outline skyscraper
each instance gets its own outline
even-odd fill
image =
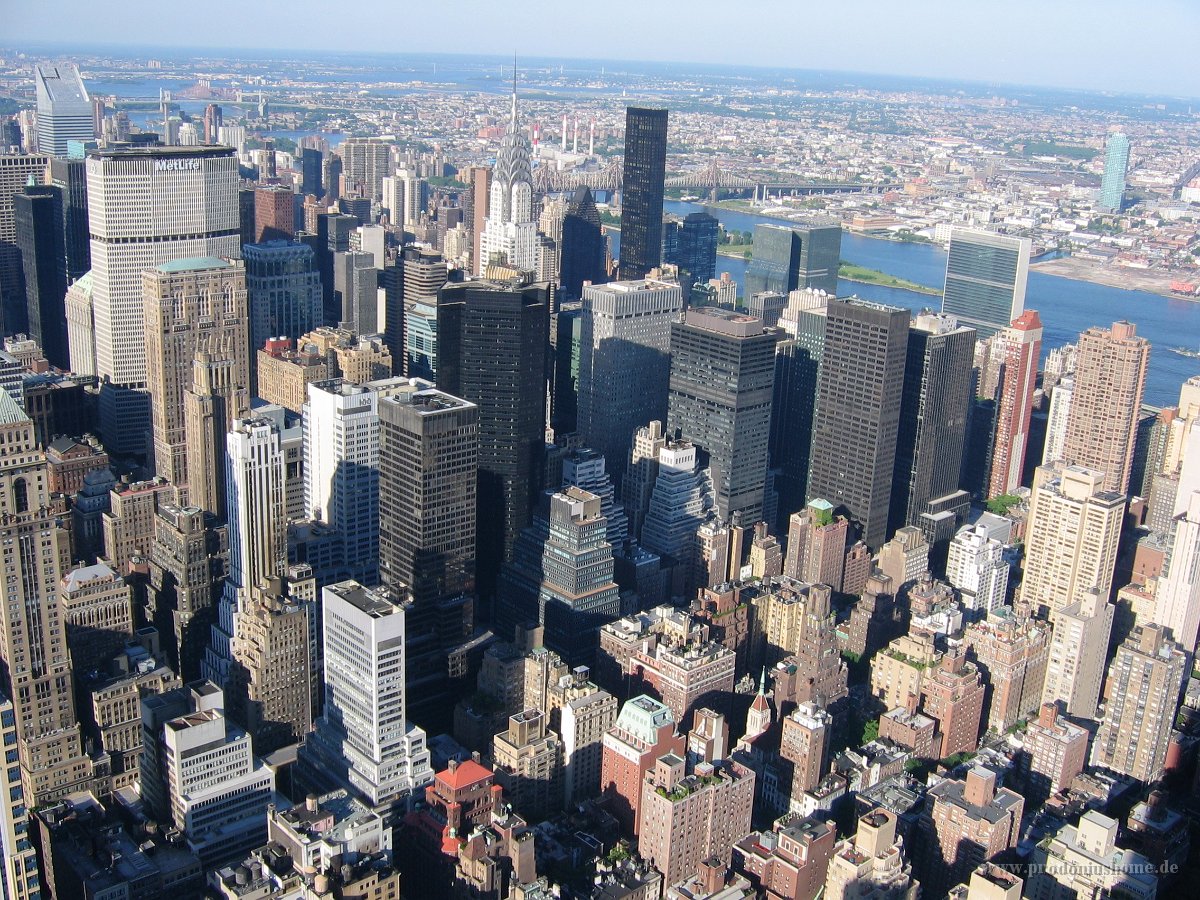
[[[533,214],[532,199],[531,149],[529,141],[517,119],[517,96],[514,82],[509,122],[502,140],[490,181],[488,214],[480,241],[481,273],[490,264],[502,258],[509,267],[526,272],[536,272],[538,267],[538,249],[537,224]]]
[[[1043,330],[1037,311],[1027,309],[998,337],[1004,352],[1004,367],[993,435],[990,474],[987,493],[988,498],[1007,494],[1020,485],[1024,467]]]
[[[67,142],[71,140],[91,141],[96,138],[92,116],[93,112],[91,101],[76,66],[64,65],[34,66],[34,76],[37,101],[38,151],[48,156],[67,157]]]
[[[323,154],[321,150],[310,147],[306,147],[301,150],[301,170],[302,174],[301,191],[302,195],[313,195],[319,198],[323,197],[322,170]]]
[[[376,582],[379,553],[379,442],[378,391],[372,386],[337,379],[308,384],[308,399],[304,406],[304,466],[306,515],[323,522],[338,532],[342,545],[341,569],[356,580],[368,583]]]
[[[322,285],[313,250],[305,244],[282,241],[273,241],[265,244],[248,244],[243,247],[246,284],[250,314],[250,350],[253,358],[269,338],[283,337],[294,340],[323,325]]]
[[[601,498],[577,487],[567,487],[548,496],[546,508],[540,509],[534,524],[523,532],[514,550],[514,559],[502,571],[497,589],[497,620],[508,633],[519,625],[536,624],[544,627],[546,646],[555,651],[573,666],[593,664],[598,644],[599,628],[620,616],[620,596],[613,578],[612,548],[606,537],[607,521],[601,511]]]
[[[1036,609],[1053,612],[1080,600],[1083,591],[1094,589],[1107,598],[1112,583],[1125,500],[1122,494],[1105,490],[1102,473],[1081,467],[1057,464],[1036,468],[1026,534],[1025,573],[1022,588],[1022,601]]]
[[[921,527],[930,542],[950,539],[967,512],[970,497],[958,487],[971,394],[971,369],[974,347],[974,329],[959,325],[953,317],[922,313],[910,325],[896,454],[889,532],[909,524]]]
[[[1115,607],[1098,591],[1086,589],[1079,593],[1079,599],[1055,611],[1052,617],[1053,630],[1049,651],[1042,703],[1059,702],[1067,714],[1088,719],[1096,718]]]
[[[13,196],[14,218],[24,274],[26,323],[30,337],[41,347],[45,358],[54,365],[66,370],[70,369],[64,299],[67,287],[62,192],[58,187],[30,185]]]
[[[282,185],[260,185],[255,188],[255,243],[291,239],[295,231],[295,195],[290,188]]]
[[[304,745],[299,764],[302,776],[320,786],[331,781],[349,786],[371,806],[389,804],[417,792],[434,778],[424,732],[407,719],[405,668],[405,608],[385,590],[372,591],[351,580],[325,587],[323,594],[324,670],[324,712],[315,732]]]
[[[661,263],[662,224],[668,121],[668,110],[628,107],[626,114],[625,143],[622,184],[622,229],[620,277],[623,281],[643,278]]]
[[[604,239],[601,229],[601,220],[592,194],[588,186],[580,186],[572,197],[562,221],[562,229],[559,277],[563,299],[580,298],[585,281],[598,284],[606,280]]]
[[[775,364],[775,383],[771,425],[770,461],[775,474],[775,489],[778,495],[779,520],[776,524],[781,528],[791,514],[803,508],[808,484],[819,367],[825,341],[826,307],[822,305],[818,308],[798,310],[793,320],[796,326],[778,343]]]
[[[876,550],[886,541],[909,332],[909,311],[857,299],[829,303],[814,419],[808,496],[825,498],[837,508],[844,508],[861,529],[863,541]]]
[[[479,406],[478,506],[482,520],[495,524],[478,532],[477,553],[480,595],[489,598],[501,563],[511,557],[512,548],[522,528],[530,523],[534,499],[540,491],[545,428],[545,360],[549,329],[549,288],[545,284],[474,281],[445,284],[438,297],[437,388]]]
[[[756,225],[754,235],[754,255],[745,276],[745,296],[768,291],[785,295],[792,291],[810,288],[824,291],[831,295],[836,294],[841,242],[841,227],[835,224],[780,225],[761,223]]]
[[[412,601],[407,613],[407,680],[415,703],[425,710],[445,702],[449,679],[453,674],[446,658],[470,637],[474,621],[477,495],[476,473],[479,445],[479,410],[475,405],[435,389],[415,385],[408,391],[391,392],[377,400],[380,425],[379,562],[381,580],[395,591],[409,590]]]
[[[52,158],[50,162],[50,182],[62,192],[65,261],[66,265],[65,273],[68,284],[82,277],[90,268],[90,245],[89,241],[86,166],[84,159],[72,159]]]
[[[342,173],[348,186],[348,192],[372,200],[382,199],[382,179],[391,173],[391,150],[389,144],[382,138],[349,137],[339,147],[343,165]]]
[[[274,419],[260,415],[236,421],[226,437],[226,501],[229,530],[229,568],[218,610],[218,620],[212,629],[212,640],[204,661],[203,676],[219,684],[226,683],[231,656],[231,640],[236,631],[236,621],[251,588],[285,572],[287,556],[286,472],[282,430]]]
[[[678,265],[682,282],[687,291],[691,284],[700,283],[705,284],[716,275],[716,255],[720,223],[715,217],[706,212],[694,212],[685,217],[679,235]]]
[[[433,379],[436,372],[437,344],[437,300],[438,292],[447,279],[447,265],[440,253],[409,246],[402,251],[403,291],[401,308],[396,316],[401,329],[399,359],[407,376]],[[389,306],[386,326],[389,343],[397,339]]]
[[[1130,144],[1126,135],[1118,131],[1109,134],[1105,147],[1105,161],[1101,186],[1099,194],[1099,204],[1102,209],[1111,212],[1119,212],[1121,208],[1125,189],[1130,151]]]
[[[961,324],[976,328],[978,340],[983,341],[1006,327],[1023,312],[1031,246],[1030,239],[1009,237],[988,232],[955,227],[951,231],[947,261],[942,313],[954,315]]]
[[[1165,576],[1158,583],[1153,619],[1171,632],[1171,637],[1185,648],[1195,648],[1200,627],[1200,491],[1191,491],[1187,497],[1185,509],[1173,519],[1174,531],[1170,557]]]
[[[106,381],[100,404],[101,429],[109,451],[132,453],[144,452],[150,416],[147,382],[141,271],[181,258],[237,259],[241,254],[237,195],[238,163],[234,151],[224,147],[146,148],[93,151],[87,159],[97,374]],[[130,196],[143,198],[131,204]]]
[[[492,169],[482,166],[469,167],[467,182],[470,186],[468,196],[470,211],[464,213],[465,219],[469,224],[472,240],[471,274],[481,275],[486,264],[481,251],[481,241],[489,211],[490,185]]]
[[[185,498],[191,481],[210,482],[217,478],[216,471],[193,470],[201,460],[189,459],[185,397],[194,390],[194,368],[200,355],[218,376],[211,392],[223,398],[223,420],[218,426],[223,433],[250,409],[247,298],[242,264],[211,258],[177,260],[143,272],[144,320],[146,332],[147,389],[151,398],[152,445],[156,472],[173,483]]]
[[[70,566],[70,534],[58,525],[61,512],[49,494],[47,461],[35,443],[33,423],[6,391],[0,391],[0,493],[5,499],[5,517],[0,529],[0,557],[15,576],[0,585],[0,658],[3,662],[3,691],[14,701],[16,724],[16,759],[10,758],[9,766],[19,761],[26,800],[30,807],[39,806],[81,786],[93,774],[90,760],[84,756],[72,691],[72,668],[63,609],[57,592],[61,576]]]
[[[779,336],[775,329],[765,329],[759,319],[713,307],[688,310],[684,321],[671,324],[671,360],[667,422],[668,431],[678,430],[702,452],[711,471],[718,515],[735,524],[749,525],[762,519],[774,382],[775,346]]]
[[[1186,668],[1187,654],[1177,643],[1169,639],[1160,625],[1148,624],[1137,628],[1118,648],[1108,672],[1109,694],[1103,719],[1092,746],[1091,765],[1106,768],[1145,783],[1156,781],[1162,775],[1168,744]]]
[[[43,155],[11,155],[0,155],[0,311],[3,315],[3,332],[8,335],[25,330],[26,306],[22,255],[16,240],[15,215],[13,201],[14,196],[29,184],[43,184],[50,157]]]
[[[1074,388],[1063,448],[1063,458],[1073,464],[1102,471],[1106,490],[1127,494],[1150,351],[1150,341],[1136,335],[1136,325],[1120,320],[1109,329],[1092,327],[1080,335]]]
[[[578,429],[585,445],[602,452],[615,482],[620,482],[627,460],[628,447],[637,429],[649,419],[666,419],[672,324],[683,310],[683,297],[679,285],[639,279],[583,288],[578,381]]]

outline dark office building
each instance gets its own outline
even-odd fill
[[[551,384],[551,426],[556,436],[570,434],[578,430],[579,381],[581,357],[581,344],[583,311],[581,301],[567,301],[559,304],[555,313],[551,317],[551,362],[553,369]]]
[[[478,593],[490,602],[500,565],[511,558],[512,547],[523,528],[530,524],[533,503],[541,485],[541,464],[544,445],[546,357],[549,340],[550,285],[543,283],[502,283],[480,280],[444,284],[438,296],[436,373],[438,388],[479,406],[478,510],[487,527],[479,529],[477,543]]]
[[[713,216],[705,212],[694,212],[685,218],[680,229],[677,262],[681,284],[687,297],[693,283],[705,283],[716,276],[716,260],[719,232],[719,221]]]
[[[336,201],[340,196],[340,185],[343,165],[341,158],[332,152],[324,158],[322,165],[322,182],[327,198]]]
[[[380,276],[385,298],[385,318],[383,337],[392,360],[392,371],[395,376],[405,374],[404,287],[404,269],[402,256],[398,255],[383,267]]]
[[[678,265],[680,245],[680,235],[682,224],[676,217],[664,215],[662,230],[660,261],[664,264]]]
[[[826,311],[822,308],[801,311],[798,316],[796,337],[779,342],[775,359],[774,399],[771,426],[771,468],[776,471],[775,486],[778,495],[778,514],[776,526],[781,533],[786,533],[788,517],[805,507],[819,369],[825,341]]]
[[[65,370],[70,369],[65,310],[66,282],[62,192],[54,185],[30,185],[13,195],[13,205],[16,242],[21,254],[25,293],[25,327],[15,330],[27,333],[42,347],[45,358],[54,365]]]
[[[794,290],[809,288],[822,290],[831,295],[836,295],[841,243],[841,229],[839,225],[778,225],[765,223],[756,225],[754,236],[754,254],[745,276],[744,293],[746,297],[765,291],[787,294]]]
[[[51,158],[50,163],[50,183],[59,188],[62,194],[65,262],[66,266],[65,276],[68,284],[73,283],[90,269],[90,244],[85,161],[80,159]]]
[[[334,264],[335,254],[339,252],[348,252],[350,248],[349,237],[352,230],[357,226],[357,222],[353,217],[336,213],[323,213],[317,215],[317,235],[314,245],[323,291],[323,325],[337,326],[341,318],[341,305],[334,286]]]
[[[975,329],[958,325],[954,318],[924,312],[911,323],[908,339],[906,365],[893,479],[894,491],[888,528],[889,534],[906,525],[920,526],[932,545],[950,540],[969,510],[970,496],[958,486],[971,398]]]
[[[239,188],[239,207],[240,241],[242,245],[254,243],[257,237],[256,206],[256,193],[254,188]]]
[[[622,189],[622,212],[620,276],[623,281],[643,278],[660,263],[668,117],[668,110],[628,107],[627,111]]]
[[[693,442],[711,473],[719,516],[735,524],[750,525],[762,519],[769,450],[771,410],[773,396],[776,344],[780,333],[764,327],[759,319],[713,307],[688,310],[683,322],[672,323],[667,432],[681,431],[683,438]]]
[[[323,163],[323,154],[319,149],[305,147],[301,152],[301,171],[302,177],[301,194],[306,195],[314,195],[319,198],[323,197],[322,175]]]
[[[427,709],[431,704],[444,703],[449,678],[461,676],[455,665],[455,649],[464,645],[473,632],[477,509],[475,472],[478,458],[479,410],[475,405],[437,390],[421,390],[378,398],[380,428],[379,535],[380,574],[384,584],[411,591],[412,602],[406,613],[406,676],[410,708]]]
[[[812,441],[808,496],[826,499],[858,525],[863,540],[875,551],[886,541],[906,359],[910,314],[907,310],[860,300],[832,300],[827,309],[825,342],[820,369]]]
[[[242,252],[245,265],[250,324],[251,369],[255,365],[256,353],[269,337],[286,337],[295,340],[323,324],[323,305],[321,280],[315,253],[307,244],[284,241],[271,241],[266,243],[245,245]]]
[[[603,283],[606,279],[604,239],[601,230],[601,221],[592,193],[588,187],[582,186],[575,191],[563,219],[560,270],[561,298],[566,299],[578,299],[582,293],[582,287],[585,282],[596,284]]]
[[[995,434],[997,404],[994,399],[975,397],[970,403],[966,442],[963,458],[960,482],[961,487],[977,499],[984,500],[989,484],[993,441]]]

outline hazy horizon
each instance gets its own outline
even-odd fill
[[[856,0],[834,8],[751,0],[730,17],[728,5],[709,0],[692,0],[683,19],[671,8],[626,0],[609,0],[593,18],[586,11],[543,2],[499,3],[465,0],[418,17],[382,0],[360,0],[352,16],[316,0],[256,3],[252,8],[263,18],[244,26],[246,7],[231,0],[207,0],[203,16],[164,16],[161,3],[127,0],[118,7],[79,0],[57,0],[53,28],[44,25],[44,7],[27,4],[10,7],[4,43],[19,52],[23,44],[174,51],[378,53],[506,56],[515,51],[518,57],[653,62],[828,72],[1174,97],[1200,97],[1200,67],[1187,44],[1200,29],[1200,5],[1180,0],[1147,0],[1133,16],[1128,4],[1105,0],[1061,0],[1052,4],[1030,0],[952,2],[948,0],[915,0],[902,6],[880,0]],[[398,26],[381,42],[379,29],[362,27],[373,20]]]

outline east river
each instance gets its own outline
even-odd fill
[[[1037,310],[1044,324],[1043,351],[1075,341],[1079,333],[1092,325],[1107,326],[1122,318],[1135,322],[1139,334],[1150,340],[1152,347],[1144,401],[1157,406],[1177,404],[1180,386],[1188,377],[1200,374],[1200,359],[1189,358],[1170,352],[1170,347],[1200,348],[1200,303],[1044,274],[1032,270],[1029,276],[1025,307]],[[841,256],[845,261],[940,290],[944,284],[946,253],[937,246],[876,239],[843,232]],[[899,289],[844,280],[839,281],[839,296],[851,295],[916,310],[940,307],[940,297]],[[716,208],[707,209],[728,229],[752,232],[756,223],[781,221],[769,217]],[[726,272],[742,285],[747,262],[737,258],[718,256],[717,273]],[[680,217],[706,208],[700,204],[667,200],[665,210]],[[619,234],[612,233],[613,254],[619,254]]]

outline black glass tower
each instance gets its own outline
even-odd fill
[[[757,224],[754,234],[754,255],[745,277],[745,297],[767,291],[786,295],[791,291],[808,288],[820,289],[831,295],[836,294],[841,242],[841,229],[839,225],[793,225]]]
[[[688,215],[684,220],[680,230],[677,262],[680,272],[680,281],[687,297],[692,285],[698,282],[705,283],[716,276],[716,259],[719,231],[719,221],[713,216],[705,212],[696,212]]]
[[[54,365],[66,370],[70,369],[64,300],[67,287],[64,236],[62,192],[52,185],[28,185],[12,197],[17,244],[21,254],[25,291],[24,327],[18,330],[25,331],[41,346],[46,359]]]
[[[671,324],[671,349],[667,426],[669,433],[678,429],[684,438],[693,442],[711,472],[718,514],[732,523],[748,526],[762,519],[768,460],[776,349],[779,333],[753,317],[713,307],[688,310],[684,321]]]
[[[775,486],[778,496],[778,516],[776,524],[781,533],[786,533],[788,517],[805,506],[819,368],[824,347],[826,316],[823,308],[799,311],[795,337],[780,341],[775,359],[775,381],[771,428],[771,467],[776,471]]]
[[[479,406],[478,530],[477,549],[478,591],[485,604],[492,598],[500,565],[511,558],[512,549],[522,529],[530,524],[534,500],[539,492],[545,435],[545,392],[549,338],[550,289],[546,283],[496,282],[481,280],[444,284],[438,295],[436,375],[438,388]]]
[[[66,268],[65,275],[68,285],[83,276],[90,268],[90,244],[85,161],[81,159],[51,158],[50,163],[50,180],[62,193],[65,262]]]
[[[583,283],[588,282],[599,284],[606,280],[604,239],[601,230],[601,219],[589,187],[581,186],[573,195],[563,220],[560,270],[561,298],[566,299],[577,299],[581,296]]]
[[[812,441],[808,497],[824,498],[846,513],[860,530],[862,539],[875,551],[886,541],[906,359],[910,314],[908,310],[860,300],[832,301],[827,308],[825,340],[820,369]]]
[[[888,532],[909,525],[921,527],[932,544],[950,539],[969,508],[970,496],[958,487],[971,398],[975,329],[959,325],[953,318],[924,313],[913,321],[908,338],[906,365],[894,473],[894,488]]]
[[[319,198],[323,197],[322,182],[323,154],[319,149],[305,147],[301,153],[302,193],[306,195],[314,195]]]
[[[660,263],[668,117],[668,110],[628,107],[627,111],[622,189],[622,209],[620,275],[621,280],[634,280],[642,278]]]

